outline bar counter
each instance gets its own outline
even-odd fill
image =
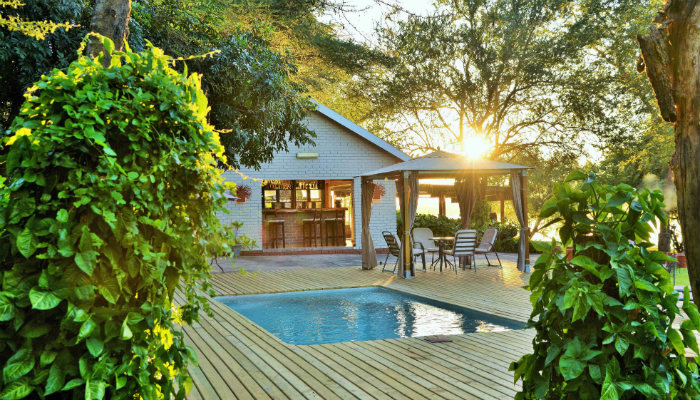
[[[285,247],[309,247],[309,244],[304,244],[303,223],[303,219],[312,219],[317,211],[320,213],[321,223],[321,240],[317,240],[317,247],[325,246],[325,241],[326,229],[324,220],[328,218],[336,218],[341,216],[344,218],[347,208],[280,208],[276,209],[263,209],[263,248],[269,248],[273,247],[269,240],[268,220],[283,220],[285,233]]]
[[[262,209],[263,214],[288,213],[301,213],[312,214],[316,211],[326,212],[343,211],[347,211],[347,208],[309,208],[305,209],[297,208],[299,209],[287,208],[282,208],[278,209]]]

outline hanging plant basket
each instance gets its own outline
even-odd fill
[[[246,185],[241,185],[243,186],[238,186],[236,189],[236,197],[239,197],[236,200],[237,203],[243,203],[247,201],[251,194],[251,189],[250,187]]]
[[[378,201],[382,199],[382,198],[385,194],[385,189],[383,185],[375,185],[373,193],[373,201]]]

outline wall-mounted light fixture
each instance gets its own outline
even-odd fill
[[[315,152],[301,152],[296,154],[296,158],[299,159],[316,159],[319,157],[319,153]]]

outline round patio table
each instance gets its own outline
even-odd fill
[[[443,262],[452,264],[446,258],[444,251],[445,245],[448,242],[453,242],[456,238],[452,236],[437,236],[435,237],[430,237],[429,239],[435,242],[438,246],[439,253],[438,254],[438,259],[434,261],[431,265],[434,269],[434,265],[439,262],[440,268],[440,272],[442,272]]]

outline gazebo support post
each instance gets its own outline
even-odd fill
[[[446,214],[446,202],[445,195],[444,191],[441,191],[439,195],[439,216],[445,216]]]
[[[504,223],[505,208],[505,193],[503,189],[504,188],[501,188],[500,193],[500,222],[503,223]]]
[[[413,269],[413,261],[410,237],[411,233],[410,230],[409,211],[408,213],[410,198],[409,171],[403,171],[401,178],[403,181],[403,200],[401,212],[403,223],[403,236],[402,240],[403,248],[403,267],[401,272],[402,278],[406,278],[406,271],[410,272],[410,276],[415,276]]]
[[[521,193],[522,205],[524,217],[524,230],[522,231],[525,236],[525,263],[524,272],[530,272],[530,244],[529,246],[530,239],[529,230],[528,213],[527,190],[527,170],[523,170],[521,174]]]

